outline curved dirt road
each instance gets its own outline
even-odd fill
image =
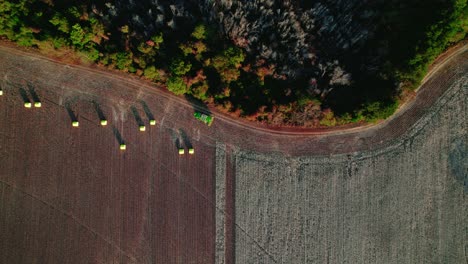
[[[468,44],[461,47],[447,58],[436,66],[426,77],[414,100],[407,103],[394,115],[380,124],[341,130],[271,129],[239,120],[235,120],[220,114],[214,113],[216,120],[212,128],[208,129],[202,126],[192,126],[193,120],[192,114],[194,109],[201,110],[198,106],[190,104],[187,100],[173,95],[164,90],[142,81],[129,77],[123,77],[115,73],[80,66],[59,64],[36,54],[26,53],[10,48],[0,47],[0,55],[3,61],[16,62],[10,72],[3,72],[5,81],[8,77],[23,71],[28,73],[37,72],[37,76],[48,80],[49,85],[37,89],[46,89],[52,91],[58,87],[71,93],[85,94],[91,97],[95,97],[112,102],[119,102],[119,108],[128,108],[131,103],[142,97],[147,97],[150,103],[151,97],[164,98],[164,119],[186,128],[191,128],[194,137],[206,136],[234,147],[262,152],[278,152],[294,156],[303,155],[324,155],[355,152],[383,146],[402,135],[418,120],[430,111],[431,107],[444,93],[454,83],[465,77],[468,70]],[[24,81],[34,83],[34,76],[23,77]],[[155,104],[155,108],[163,110],[162,105]],[[105,83],[105,87],[92,84]],[[93,80],[89,85],[83,80]],[[170,108],[177,110],[171,112],[166,110]]]
[[[448,170],[462,171],[463,148],[448,151],[446,144],[452,142],[427,126],[442,107],[449,113],[452,99],[466,94],[468,63],[467,47],[462,48],[432,73],[413,101],[405,105],[395,116],[378,125],[341,131],[286,131],[270,130],[217,114],[213,127],[208,127],[193,118],[193,105],[145,82],[102,70],[57,63],[37,55],[0,47],[0,82],[5,93],[0,100],[0,258],[9,263],[164,263],[294,263],[355,262],[346,252],[351,249],[358,262],[380,263],[392,252],[407,252],[393,258],[394,263],[416,263],[427,255],[437,262],[442,255],[432,250],[434,244],[460,259],[460,241],[467,241],[460,231],[466,221],[464,196],[458,175]],[[466,119],[461,100],[457,104],[447,123],[438,130],[443,132],[452,129],[453,122]],[[23,96],[34,100],[33,93],[42,101],[42,108],[23,108]],[[178,156],[176,145],[195,146],[195,155]],[[110,123],[106,127],[100,127],[96,104]],[[459,124],[452,137],[466,134],[466,128]],[[425,126],[431,129],[423,133],[436,138],[413,136]],[[72,128],[70,122],[73,115],[80,121],[80,128]],[[437,148],[418,151],[427,141]],[[157,126],[148,125],[148,115],[154,115]],[[122,140],[128,145],[124,153],[117,148]],[[146,125],[147,132],[138,132],[140,122]],[[295,253],[309,244],[305,255]],[[399,225],[412,230],[398,229]]]

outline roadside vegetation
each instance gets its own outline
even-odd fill
[[[434,60],[437,56],[441,54],[448,45],[455,43],[465,38],[468,31],[468,8],[466,0],[451,0],[449,1],[435,1],[430,3],[417,1],[409,1],[395,10],[392,5],[393,13],[404,13],[405,9],[420,8],[420,12],[417,20],[407,16],[397,16],[389,12],[383,19],[383,22],[396,26],[392,31],[389,44],[396,47],[390,56],[397,78],[411,89],[415,89],[426,74],[428,67]]]
[[[277,63],[261,59],[245,49],[242,40],[233,40],[220,33],[218,28],[200,18],[196,23],[180,22],[178,27],[171,26],[172,20],[162,26],[143,32],[130,21],[140,21],[139,14],[115,15],[115,6],[91,1],[12,0],[3,2],[0,6],[0,35],[25,47],[34,47],[50,54],[63,50],[69,50],[84,60],[137,75],[163,85],[176,95],[185,95],[215,106],[226,113],[273,125],[289,125],[313,127],[341,125],[356,122],[373,122],[386,118],[397,109],[400,95],[403,89],[413,89],[418,86],[431,62],[450,45],[464,39],[468,30],[468,9],[466,0],[436,1],[423,2],[415,0],[405,1],[397,5],[390,0],[380,7],[382,14],[376,22],[379,33],[370,41],[362,52],[358,52],[352,57],[342,56],[343,67],[332,63],[320,66],[322,79],[309,76],[292,77],[282,73]],[[355,56],[370,57],[371,53],[382,47],[386,48],[383,56],[379,56],[379,71],[374,74],[362,74]]]

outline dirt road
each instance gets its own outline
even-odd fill
[[[199,107],[148,83],[115,73],[78,66],[60,64],[39,56],[0,46],[0,84],[4,92],[0,99],[0,257],[8,263],[247,263],[241,261],[252,259],[257,263],[279,262],[278,254],[285,253],[284,264],[294,255],[290,250],[295,244],[289,240],[301,241],[296,230],[310,228],[307,217],[296,223],[297,215],[286,213],[283,221],[271,221],[276,216],[262,213],[262,209],[277,208],[277,212],[283,212],[303,199],[309,199],[307,189],[300,189],[302,195],[293,196],[299,186],[323,186],[310,193],[315,197],[325,188],[333,189],[332,195],[317,206],[305,202],[296,212],[321,208],[315,216],[327,218],[340,215],[338,211],[326,214],[338,204],[355,208],[357,204],[346,204],[347,200],[356,198],[360,203],[370,202],[371,197],[346,197],[350,189],[337,187],[342,178],[370,166],[378,170],[377,182],[371,182],[374,171],[368,171],[356,179],[367,180],[375,197],[384,188],[386,175],[398,180],[404,171],[379,171],[380,165],[402,160],[362,160],[369,155],[379,157],[380,152],[400,154],[388,150],[409,140],[408,133],[421,130],[453,98],[465,94],[468,68],[468,53],[466,46],[433,71],[413,101],[407,104],[392,118],[378,125],[341,131],[278,131],[231,119],[217,113],[212,127],[208,127],[193,118],[193,111]],[[425,185],[419,190],[421,195],[398,200],[400,205],[418,206],[410,201],[425,198],[434,201],[448,193],[445,186],[457,187],[451,182],[433,189]],[[417,173],[421,181],[412,182],[396,181],[390,194],[412,192],[402,187],[423,181],[425,175]],[[440,156],[425,160],[429,165],[450,154],[444,144],[440,144]],[[195,148],[195,155],[178,156],[178,146]],[[25,99],[43,103],[41,108],[23,108]],[[286,222],[291,222],[292,232],[281,234],[278,230]],[[450,175],[449,170],[431,175],[431,181],[440,182],[439,175]],[[340,233],[324,238],[328,249]],[[457,114],[466,116],[459,104],[450,120],[455,121]],[[460,208],[460,197],[447,195],[455,204],[453,208]],[[419,165],[421,152],[405,168]],[[110,122],[105,128],[98,125],[102,115]],[[295,198],[290,200],[275,200],[279,193]],[[330,249],[336,260],[345,259],[340,252]],[[425,211],[421,211],[414,223],[421,223]],[[71,126],[73,118],[80,122],[78,129]],[[126,143],[127,151],[118,150],[120,143]],[[153,116],[158,123],[152,127],[148,121]],[[138,132],[138,125],[146,125],[146,132]],[[457,224],[467,220],[457,214]],[[331,230],[336,227],[346,228],[338,224],[326,226]],[[269,243],[269,238],[286,244]],[[356,188],[357,192],[366,192],[367,188]],[[374,215],[373,221],[384,221]],[[328,178],[327,174],[335,172],[335,176]],[[449,130],[450,122],[442,130]],[[434,196],[423,196],[428,191]],[[257,222],[259,216],[266,222]],[[261,252],[268,252],[265,259]],[[422,229],[430,233],[434,229]],[[258,258],[249,258],[257,253]]]
[[[202,110],[197,106],[193,105],[183,98],[174,96],[162,89],[136,79],[97,69],[92,69],[87,67],[57,64],[35,54],[25,53],[10,48],[0,47],[0,54],[5,61],[17,61],[16,65],[12,64],[10,71],[36,72],[40,75],[53,74],[46,77],[50,80],[56,79],[55,86],[66,90],[84,93],[106,99],[111,102],[117,102],[129,105],[135,94],[142,96],[157,97],[165,106],[164,119],[173,122],[177,119],[181,126],[190,127],[196,135],[202,135],[232,146],[263,152],[286,153],[293,156],[304,155],[321,155],[346,153],[381,147],[402,135],[408,128],[429,111],[430,107],[445,91],[453,82],[465,76],[468,68],[468,45],[465,45],[436,65],[425,79],[424,84],[419,90],[416,98],[403,106],[395,115],[380,124],[342,130],[286,130],[270,129],[250,123],[232,119],[220,114],[214,113],[216,120],[212,129],[202,127],[191,127],[193,109]],[[91,80],[95,83],[106,82],[106,87],[87,85],[85,80]],[[10,73],[4,71],[4,80],[7,80]],[[56,89],[49,85],[41,89]],[[167,111],[168,108],[177,108],[174,112]],[[26,64],[31,67],[25,69]]]
[[[214,263],[215,215],[214,194],[215,144],[211,139],[195,140],[188,136],[184,126],[170,125],[178,119],[164,115],[165,111],[172,112],[178,108],[162,99],[131,90],[119,93],[107,80],[94,79],[90,76],[73,74],[75,70],[63,65],[42,65],[42,61],[36,59],[21,61],[20,57],[7,58],[0,54],[3,95],[0,99],[0,263]],[[179,156],[176,148],[180,146],[186,149],[193,145],[197,154]],[[24,97],[33,102],[41,101],[41,108],[24,108]],[[151,114],[158,121],[155,126],[148,124]],[[102,116],[108,121],[107,127],[99,125]],[[119,150],[120,142],[126,144],[126,151]],[[79,121],[79,127],[72,127],[72,120]],[[145,125],[146,131],[139,131],[140,122]],[[106,92],[119,94],[115,97],[106,96]]]

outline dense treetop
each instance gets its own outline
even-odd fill
[[[260,0],[245,1],[225,0],[175,1],[144,1],[122,0],[105,3],[100,1],[10,0],[0,4],[0,34],[22,46],[35,47],[48,52],[70,49],[86,60],[135,74],[164,85],[175,94],[188,96],[216,106],[223,111],[275,125],[330,126],[361,121],[374,121],[388,117],[396,110],[402,90],[416,88],[427,71],[428,65],[451,44],[465,38],[468,30],[468,8],[466,0],[393,0],[389,1],[333,0],[300,1]]]

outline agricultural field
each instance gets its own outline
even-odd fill
[[[215,144],[209,138],[202,141],[195,139],[170,115],[161,116],[165,108],[172,112],[171,106],[143,93],[122,92],[114,97],[102,97],[99,92],[107,92],[116,85],[84,75],[76,76],[67,67],[47,68],[48,63],[31,62],[29,67],[21,67],[20,62],[4,59],[0,65],[3,81],[0,102],[0,258],[2,263],[212,263],[214,259],[214,199],[212,189],[215,165]],[[41,103],[41,107],[24,108],[25,97],[33,103],[33,93]],[[179,156],[177,146],[187,149],[189,145],[195,148],[196,154]],[[148,115],[152,115],[157,122],[155,126],[150,125]],[[100,124],[101,114],[109,122],[105,127]],[[139,131],[140,122],[146,127],[145,132]],[[74,119],[80,122],[78,127],[71,126]],[[126,144],[126,150],[119,150],[120,143]]]
[[[282,155],[267,155],[239,150],[234,156],[235,164],[235,211],[233,216],[235,220],[235,263],[466,263],[468,211],[468,162],[468,81],[466,77],[453,85],[432,108],[432,113],[420,120],[401,138],[393,142],[390,146],[367,151],[325,156],[289,157]]]
[[[0,259],[7,263],[290,263],[463,263],[467,246],[467,145],[468,51],[464,47],[449,63],[441,64],[418,92],[418,96],[389,120],[370,127],[323,131],[309,130],[273,130],[229,118],[218,113],[211,113],[216,119],[210,127],[194,118],[194,112],[204,110],[186,98],[172,96],[161,88],[135,78],[95,68],[60,64],[31,53],[0,47],[0,83],[3,94],[0,98]],[[177,148],[185,148],[185,155],[179,155]],[[196,152],[193,156],[187,152],[192,146]],[[78,127],[72,127],[72,121],[79,121]],[[31,108],[24,107],[26,101],[31,103]]]

